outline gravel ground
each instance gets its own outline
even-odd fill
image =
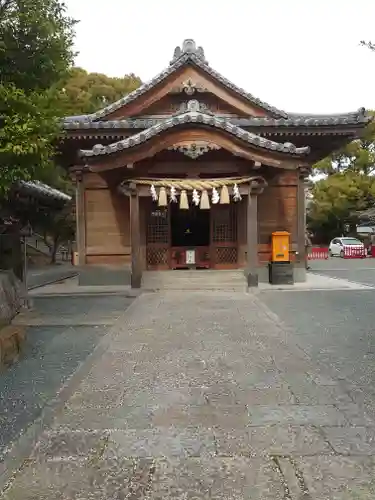
[[[35,299],[34,304],[42,324],[28,328],[22,359],[0,375],[0,461],[12,442],[39,416],[46,404],[54,398],[63,384],[94,349],[100,340],[109,330],[113,321],[130,305],[131,300],[118,297],[71,297],[61,298],[48,297]],[[87,317],[99,323],[88,326],[82,325]],[[61,318],[61,326],[55,324],[57,318]],[[71,326],[63,326],[68,320]],[[50,325],[52,319],[54,324]]]

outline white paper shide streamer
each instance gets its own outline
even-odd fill
[[[236,202],[241,200],[242,198],[237,184],[234,184],[233,189],[233,200],[236,201]]]
[[[171,186],[170,189],[170,201],[174,203],[177,203],[177,191],[175,187],[173,186]]]
[[[216,188],[213,188],[212,191],[212,202],[213,204],[217,204],[220,200],[220,196]]]
[[[199,205],[200,201],[200,196],[197,190],[195,189],[193,190],[192,199],[193,203],[197,206]]]
[[[154,185],[151,185],[150,189],[151,195],[153,201],[157,201],[158,200],[158,196]]]

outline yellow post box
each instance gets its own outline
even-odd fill
[[[278,231],[272,233],[271,242],[271,253],[272,257],[271,258],[272,262],[290,262],[290,233],[285,231]]]

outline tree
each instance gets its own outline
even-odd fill
[[[365,41],[363,40],[359,43],[361,43],[361,45],[365,46],[370,49],[370,50],[375,51],[375,45],[374,43],[370,41]]]
[[[375,122],[370,122],[361,138],[355,140],[350,143],[340,150],[336,152],[314,165],[314,169],[315,173],[322,173],[328,175],[332,175],[338,172],[352,172],[361,173],[367,175],[372,175],[375,171]],[[370,113],[375,117],[375,112]]]
[[[3,85],[11,84],[27,93],[48,90],[62,78],[73,63],[74,57],[73,47],[74,29],[75,21],[66,15],[66,8],[63,2],[59,0],[0,0],[0,69],[1,81]]]
[[[352,227],[357,223],[358,217],[357,212],[368,209],[374,205],[375,201],[375,177],[351,171],[346,171],[333,174],[322,180],[316,182],[312,189],[313,200],[310,202],[307,217],[308,226],[313,232],[318,242],[327,242],[332,238],[345,233],[345,225],[349,223]]]
[[[55,211],[41,212],[35,222],[35,226],[42,234],[45,243],[48,247],[50,251],[51,263],[56,263],[56,255],[60,246],[74,239],[75,233],[75,217],[72,203],[67,203],[62,210]]]
[[[74,21],[66,16],[64,4],[59,0],[0,0],[0,166],[2,174],[0,178],[0,195],[4,196],[15,181],[39,178],[39,173],[52,165],[50,160],[53,152],[52,141],[60,133],[55,110],[58,106],[59,95],[55,87],[67,72],[72,63],[74,55],[72,48]]]
[[[60,96],[60,108],[63,112],[65,116],[85,114],[93,113],[108,104],[115,102],[140,86],[142,82],[141,79],[133,74],[126,75],[122,78],[116,77],[109,77],[103,74],[97,73],[89,73],[82,68],[74,67],[70,71],[67,77],[61,80],[58,85]]]

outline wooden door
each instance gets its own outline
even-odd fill
[[[238,253],[237,230],[237,205],[233,203],[226,205],[213,205],[211,209],[211,257],[212,267],[216,269],[234,269],[238,267]]]
[[[170,226],[169,219],[170,217],[168,207],[158,207],[151,202],[147,209],[146,218],[146,257],[147,269],[152,270],[165,270],[170,268]]]

